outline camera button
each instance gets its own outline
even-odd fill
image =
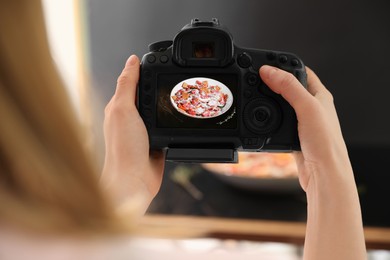
[[[144,102],[142,102],[146,105],[150,105],[152,101],[152,99],[150,95],[146,95],[144,98]]]
[[[152,115],[152,111],[150,109],[147,109],[143,110],[142,114],[146,117],[151,117]]]
[[[151,71],[147,70],[146,69],[143,73],[143,74],[146,80],[147,79],[151,79],[152,78],[152,74]]]
[[[254,74],[255,73],[250,73],[249,75],[248,73],[247,79],[247,83],[252,86],[256,85],[258,83],[259,79],[258,75]]]
[[[168,62],[169,59],[168,56],[164,55],[160,57],[160,61],[161,63],[165,63]]]
[[[238,56],[237,61],[239,66],[243,68],[247,68],[251,66],[252,63],[252,59],[248,54],[244,52],[245,53],[242,53]]]
[[[156,57],[154,55],[150,55],[147,57],[147,61],[150,63],[154,63],[156,61]]]
[[[267,122],[270,117],[270,111],[268,109],[262,108],[260,109],[255,109],[254,112],[254,116],[257,122],[262,123],[262,124]]]
[[[279,127],[282,118],[280,108],[276,102],[271,99],[267,98],[259,98],[251,101],[245,106],[243,115],[244,121],[245,126],[252,132],[256,134],[266,134],[271,133]]]
[[[288,59],[286,55],[280,55],[279,58],[279,62],[284,64],[285,63],[289,60]]]
[[[146,84],[143,86],[143,90],[147,92],[151,90],[151,85],[150,84]]]
[[[266,55],[267,59],[271,61],[276,59],[276,54],[272,52],[268,52]]]
[[[250,98],[252,95],[252,91],[248,90],[244,91],[244,97],[246,98]]]
[[[299,60],[294,58],[294,59],[291,60],[291,65],[294,66],[294,67],[299,65]]]

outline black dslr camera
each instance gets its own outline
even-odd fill
[[[237,162],[237,150],[254,151],[287,152],[300,149],[298,136],[296,115],[292,107],[279,95],[270,90],[261,80],[258,71],[261,66],[266,64],[278,67],[292,73],[306,87],[306,74],[303,62],[294,54],[276,51],[240,48],[234,44],[231,34],[215,19],[205,22],[195,18],[179,32],[172,41],[161,41],[149,45],[150,52],[142,57],[138,96],[138,109],[148,131],[151,149],[168,148],[166,160],[188,162]]]

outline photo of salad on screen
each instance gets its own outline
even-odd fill
[[[179,83],[172,89],[170,97],[171,97],[171,102],[174,108],[179,112],[189,117],[203,119],[218,117],[228,111],[233,103],[233,96],[229,88],[219,81],[207,78],[190,78]]]

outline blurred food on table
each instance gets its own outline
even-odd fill
[[[281,193],[297,191],[301,190],[299,184],[297,167],[293,155],[290,153],[269,153],[263,152],[257,153],[239,152],[239,163],[235,164],[217,163],[210,163],[202,165],[206,170],[214,174],[221,180],[232,186],[243,189],[262,192],[276,192]]]
[[[294,178],[298,176],[297,168],[293,157],[291,153],[259,153],[239,152],[239,163],[235,164],[221,164],[217,163],[213,164],[204,164],[204,166],[207,170],[228,175],[232,175],[248,177],[265,178]]]

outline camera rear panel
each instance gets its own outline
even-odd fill
[[[261,151],[283,151],[300,150],[297,128],[297,122],[296,115],[293,109],[283,97],[275,93],[263,82],[259,76],[259,68],[264,65],[269,65],[277,67],[287,71],[295,75],[305,88],[306,86],[306,74],[303,62],[295,54],[266,50],[260,50],[235,48],[235,53],[236,61],[239,67],[242,68],[242,87],[241,96],[244,109],[242,120],[244,126],[241,136],[247,136],[243,140],[243,148],[253,150],[260,143],[264,141]]]
[[[175,37],[174,41],[159,42],[150,46],[151,51],[142,57],[140,79],[138,91],[138,108],[148,131],[151,149],[169,149],[172,160],[199,162],[235,162],[237,150],[256,151],[287,152],[300,149],[297,131],[297,121],[295,113],[291,106],[279,95],[270,90],[262,81],[258,71],[261,66],[266,64],[278,67],[294,74],[301,83],[306,87],[306,75],[303,63],[295,54],[272,51],[240,48],[229,42],[224,43],[221,39],[232,40],[231,36],[221,28],[190,28],[196,31],[188,31]],[[216,46],[227,46],[225,54],[216,50]],[[196,36],[198,31],[202,37],[201,42]],[[213,32],[217,32],[218,37],[213,37]],[[181,48],[185,50],[184,54],[180,53]],[[206,32],[210,32],[208,40]],[[185,42],[186,48],[182,47]]]

